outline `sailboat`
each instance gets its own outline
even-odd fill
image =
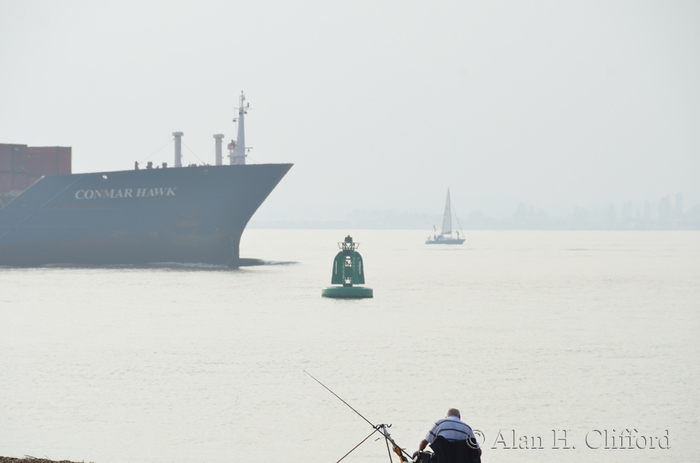
[[[425,244],[462,244],[465,240],[462,233],[452,230],[452,209],[450,197],[450,192],[448,187],[442,226],[440,234],[435,233],[426,240]]]

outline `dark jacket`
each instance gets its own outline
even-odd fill
[[[481,463],[478,445],[474,439],[469,439],[469,444],[467,440],[449,441],[439,435],[430,445],[433,450],[438,463]]]

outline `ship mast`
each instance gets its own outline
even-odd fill
[[[240,97],[239,98],[238,117],[233,120],[234,122],[238,122],[237,140],[228,145],[230,162],[231,165],[241,165],[245,164],[246,153],[244,123],[244,116],[249,108],[249,103],[245,105],[245,96],[242,90]]]

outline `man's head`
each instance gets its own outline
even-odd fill
[[[447,417],[454,416],[458,418],[462,418],[461,417],[459,410],[455,408],[450,408],[447,412]]]

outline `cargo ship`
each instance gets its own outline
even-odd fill
[[[251,261],[240,258],[240,239],[249,220],[293,164],[246,164],[247,153],[244,135],[245,95],[239,97],[237,139],[229,144],[229,166],[222,163],[222,134],[215,134],[216,164],[182,166],[181,145],[182,132],[174,132],[175,167],[164,164],[156,168],[150,163],[142,169],[137,162],[133,170],[71,174],[71,148],[0,144],[0,266],[40,266],[50,264],[95,265],[174,263],[201,263],[238,267]]]

